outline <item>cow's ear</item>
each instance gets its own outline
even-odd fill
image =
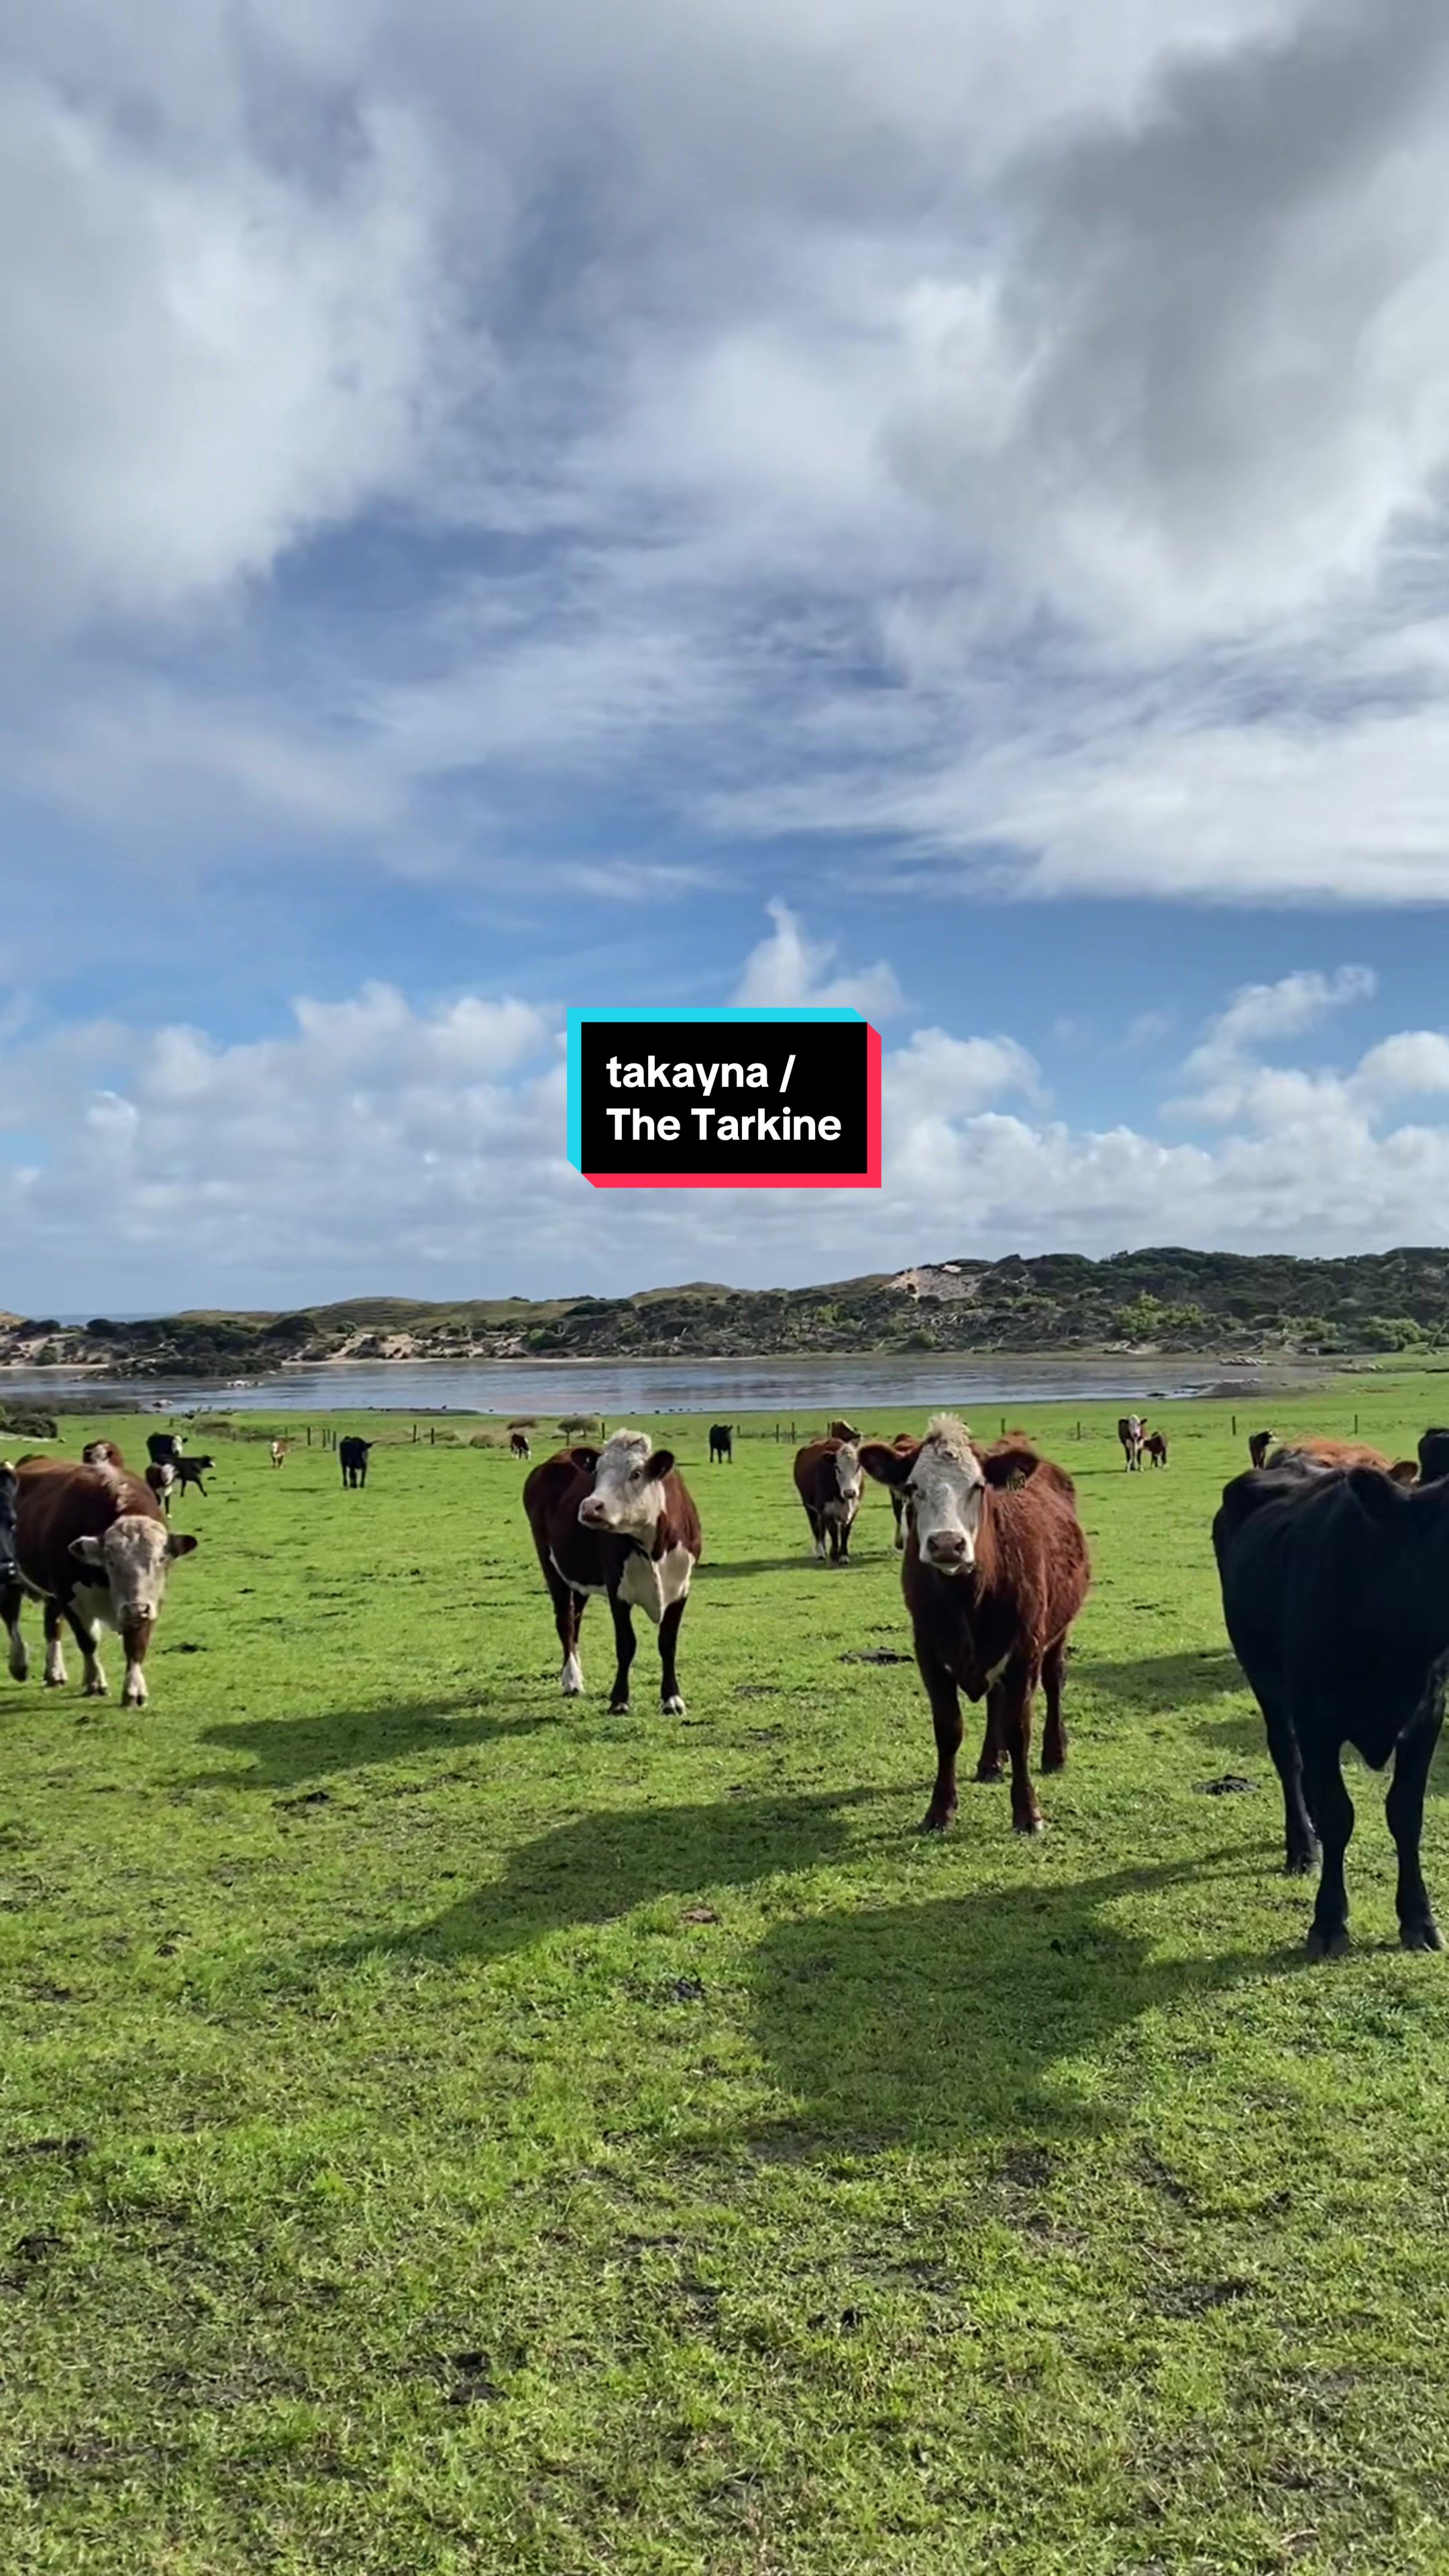
[[[919,1454],[919,1442],[906,1451],[877,1440],[862,1442],[858,1454],[860,1464],[873,1478],[889,1485],[899,1486],[906,1484]]]
[[[1383,1525],[1392,1525],[1399,1514],[1409,1507],[1412,1498],[1404,1487],[1397,1484],[1381,1470],[1369,1467],[1355,1467],[1348,1472],[1347,1483],[1361,1509],[1367,1517]]]
[[[991,1452],[978,1452],[986,1483],[996,1487],[1006,1487],[1023,1483],[1033,1475],[1041,1463],[1040,1453],[1028,1445],[997,1446]]]
[[[168,1555],[172,1558],[179,1558],[194,1552],[198,1544],[196,1536],[189,1534],[172,1534],[168,1536]]]
[[[1417,1460],[1401,1459],[1393,1464],[1388,1471],[1391,1481],[1401,1487],[1411,1487],[1417,1485],[1419,1473]]]
[[[597,1466],[600,1452],[595,1448],[580,1446],[570,1448],[567,1454],[573,1464],[582,1471],[593,1473]]]
[[[102,1541],[94,1535],[82,1535],[70,1541],[69,1553],[80,1562],[92,1565],[102,1565],[104,1561],[104,1551]]]
[[[675,1465],[675,1453],[666,1449],[654,1451],[645,1464],[645,1480],[651,1482],[663,1481],[673,1470]]]

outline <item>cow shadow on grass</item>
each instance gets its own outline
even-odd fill
[[[391,1954],[440,1961],[501,1959],[564,1929],[615,1923],[652,1900],[692,1896],[844,1860],[852,1847],[850,1812],[889,1795],[885,1790],[867,1789],[589,1812],[514,1849],[503,1876],[419,1923],[358,1939],[327,1954],[336,1963]]]
[[[1241,1873],[1240,1850],[1151,1869],[1116,1871],[1068,1884],[970,1890],[913,1904],[840,1911],[782,1922],[767,1934],[753,1960],[754,2032],[781,2088],[795,2098],[791,2114],[752,2136],[753,2151],[767,2159],[831,2159],[898,2146],[953,2147],[987,2136],[1070,2137],[1121,2118],[1128,2080],[1101,2087],[1100,2059],[1147,2016],[1180,2011],[1238,1984],[1278,1976],[1301,1964],[1300,1950],[1165,1953],[1160,1938],[1169,1927],[1153,1900],[1179,1890],[1181,1908],[1198,1915],[1210,1907],[1203,1883]]]
[[[273,1790],[331,1774],[392,1762],[426,1752],[449,1752],[518,1738],[558,1724],[557,1715],[526,1711],[516,1715],[479,1714],[476,1695],[279,1718],[221,1724],[204,1730],[199,1741],[227,1753],[251,1756],[252,1769],[220,1768],[192,1776],[184,1785],[191,1789]]]

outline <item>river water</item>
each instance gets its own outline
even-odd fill
[[[1175,1358],[903,1355],[657,1361],[358,1362],[291,1368],[257,1382],[194,1378],[119,1380],[62,1370],[0,1370],[0,1401],[69,1399],[102,1411],[111,1395],[169,1412],[190,1409],[312,1413],[379,1409],[432,1414],[444,1410],[549,1419],[563,1412],[598,1414],[616,1422],[636,1414],[845,1413],[949,1406],[963,1411],[1051,1402],[1157,1403],[1218,1393],[1248,1395],[1322,1382],[1325,1364],[1276,1361],[1268,1367],[1188,1356]]]

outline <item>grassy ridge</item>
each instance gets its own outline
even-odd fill
[[[365,1494],[344,1496],[330,1453],[218,1440],[215,1493],[178,1508],[203,1545],[175,1574],[141,1716],[8,1684],[0,1865],[6,2016],[0,2108],[0,2322],[8,2403],[0,2436],[6,2567],[201,2576],[623,2570],[627,2576],[915,2576],[915,2571],[1441,2570],[1449,2408],[1440,2359],[1448,2306],[1449,1970],[1397,1951],[1381,1788],[1356,1773],[1355,1956],[1336,1969],[1300,1965],[1306,1891],[1277,1876],[1280,1812],[1258,1722],[1222,1638],[1206,1524],[1256,1418],[1209,1405],[1168,1408],[1169,1473],[1124,1477],[1107,1408],[1039,1409],[1025,1421],[1076,1473],[1098,1573],[1069,1674],[1070,1769],[1045,1785],[1042,1844],[1011,1836],[1004,1790],[967,1788],[954,1837],[914,1839],[932,1765],[923,1700],[907,1652],[885,1494],[869,1488],[851,1569],[815,1567],[783,1448],[745,1437],[734,1469],[703,1466],[703,1422],[665,1423],[702,1505],[707,1554],[683,1629],[684,1721],[657,1716],[653,1636],[642,1639],[631,1716],[607,1718],[608,1618],[584,1621],[585,1703],[561,1703],[551,1623],[517,1502],[521,1471],[495,1450],[415,1446],[387,1422]],[[1433,1385],[1400,1376],[1274,1411],[1404,1450],[1442,1409]],[[1449,1900],[1441,1767],[1425,1829],[1429,1885]]]

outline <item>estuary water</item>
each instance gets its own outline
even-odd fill
[[[77,1399],[100,1411],[110,1396],[164,1411],[216,1410],[312,1413],[373,1409],[415,1413],[449,1411],[555,1419],[563,1412],[598,1414],[615,1423],[636,1414],[714,1414],[726,1419],[748,1412],[801,1415],[944,1407],[962,1410],[1074,1401],[1154,1404],[1214,1394],[1252,1394],[1319,1383],[1326,1373],[1322,1362],[1255,1365],[1203,1358],[900,1355],[740,1359],[345,1363],[293,1368],[248,1382],[186,1377],[126,1380],[62,1370],[0,1370],[0,1401]]]

